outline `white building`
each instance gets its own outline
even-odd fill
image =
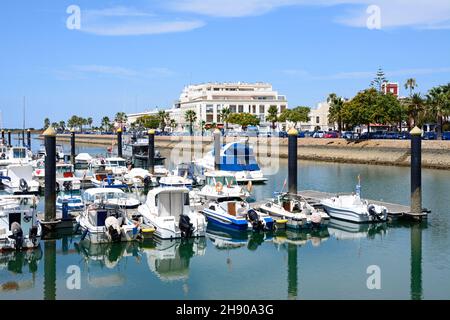
[[[335,128],[335,124],[328,121],[328,118],[330,106],[327,102],[322,102],[318,104],[317,109],[311,109],[309,116],[311,121],[304,123],[300,123],[298,128],[302,131],[316,131],[318,130],[327,131]]]
[[[277,91],[274,91],[271,85],[266,83],[208,83],[196,85],[190,85],[184,88],[180,96],[179,100],[175,102],[174,109],[180,111],[173,114],[177,122],[183,125],[187,124],[183,116],[187,110],[195,110],[197,117],[197,122],[204,121],[207,123],[214,123],[218,124],[222,123],[220,116],[220,111],[225,108],[229,108],[232,113],[240,113],[244,112],[256,115],[260,119],[261,123],[265,123],[268,110],[271,106],[276,106],[278,110],[279,114],[288,107],[288,103],[284,95],[279,95]]]

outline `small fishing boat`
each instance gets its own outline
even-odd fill
[[[216,200],[221,198],[225,198],[234,197],[245,199],[249,197],[250,193],[247,187],[247,191],[243,186],[238,185],[234,176],[226,172],[222,171],[210,171],[205,173],[205,184],[197,193],[198,196],[207,200]]]
[[[152,176],[149,171],[141,168],[134,168],[130,170],[124,175],[125,182],[130,186],[136,188],[145,188],[156,185],[157,183],[156,179],[152,177]]]
[[[22,165],[16,164],[12,165],[8,165],[4,174],[7,176],[2,178],[2,182],[4,186],[6,191],[11,194],[30,194],[39,192],[39,183],[33,179],[33,168],[31,164],[24,164]]]
[[[220,169],[231,175],[236,179],[238,183],[246,183],[250,181],[257,183],[258,182],[263,182],[267,181],[262,172],[256,160],[252,146],[244,141],[236,141],[225,144],[220,151]],[[211,150],[202,158],[194,162],[206,170],[214,170],[215,166],[215,159],[214,150]]]
[[[42,233],[42,228],[37,218],[36,205],[37,199],[33,196],[0,196],[0,251],[9,250],[21,250],[32,249],[38,247]],[[23,205],[24,201],[31,204],[27,206]]]
[[[249,204],[241,198],[237,197],[229,197],[227,198],[223,197],[216,200],[210,201],[202,211],[202,213],[206,216],[209,223],[228,228],[235,229],[242,231],[253,230],[259,230],[266,231],[274,229],[274,220],[268,215],[250,208]]]
[[[64,149],[62,145],[57,144],[56,147],[56,155],[57,159],[62,160],[65,158],[65,154]],[[37,156],[40,157],[45,157],[46,153],[45,144],[41,144],[37,153]]]
[[[124,158],[118,157],[108,157],[106,158],[102,158],[94,159],[92,163],[93,167],[103,167],[102,171],[106,171],[111,172],[115,175],[123,175],[127,173],[128,171],[128,167],[127,162]]]
[[[174,175],[168,175],[170,176],[162,177],[159,180],[159,185],[162,187],[185,187],[189,189],[190,190],[192,190],[193,184],[193,180],[190,179],[186,177]]]
[[[56,186],[57,190],[71,191],[70,190],[76,191],[81,189],[81,180],[74,175],[74,165],[60,162],[56,164]]]
[[[85,206],[80,191],[71,191],[67,192],[60,192],[56,200],[56,209],[62,211],[63,209],[63,204],[66,200],[68,207],[68,212],[72,214],[75,214],[80,212],[84,210]]]
[[[388,216],[388,211],[386,207],[371,203],[367,200],[361,199],[358,194],[352,194],[348,195],[339,195],[321,200],[321,204],[326,212],[333,218],[359,223],[382,222],[387,220]]]
[[[144,224],[155,227],[154,235],[159,238],[166,239],[187,238],[205,236],[206,228],[207,224],[204,216],[190,208],[190,204],[189,189],[182,187],[158,187],[149,191],[147,197],[146,202],[138,208],[138,212],[143,218]]]
[[[287,193],[278,193],[276,197],[265,202],[260,206],[260,210],[277,219],[283,219],[287,220],[286,227],[294,229],[309,228],[313,227],[314,228],[326,227],[328,225],[330,218],[325,212],[316,208],[311,205],[303,198]]]
[[[8,147],[4,146],[2,147],[2,151],[0,154],[0,166],[17,165],[24,164],[29,164],[32,160],[32,153],[27,148],[23,147]]]
[[[337,195],[333,197],[323,199],[320,202],[324,209],[332,218],[359,223],[383,222],[387,220],[388,216],[388,209],[384,206],[371,203],[367,200],[361,198],[361,189],[360,178],[358,175],[358,183],[356,186],[356,192],[351,194]]]
[[[111,188],[128,189],[128,184],[124,181],[123,180],[125,179],[119,179],[119,177],[114,175],[112,172],[96,172],[91,180],[92,185],[97,188],[101,187],[102,188],[104,187]]]
[[[140,235],[140,227],[139,222],[129,219],[127,215],[124,211],[115,209],[107,209],[104,204],[100,203],[101,204],[92,204],[86,207],[86,208],[80,215],[76,217],[77,229],[80,228],[82,232],[81,241],[85,240],[94,243],[100,243],[123,242],[137,240]]]
[[[111,209],[122,209],[126,210],[137,209],[141,203],[139,200],[133,198],[128,196],[125,192],[119,189],[115,188],[92,188],[86,190],[83,195],[84,202],[88,204],[98,204],[103,203],[106,208]]]

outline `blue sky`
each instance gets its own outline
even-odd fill
[[[73,114],[85,117],[92,116],[97,124],[103,115],[113,116],[117,111],[134,112],[156,107],[170,107],[185,84],[213,81],[269,81],[279,93],[287,95],[290,106],[303,105],[314,107],[331,92],[350,98],[358,91],[367,87],[380,65],[386,72],[388,79],[403,84],[408,77],[415,77],[418,83],[418,90],[424,93],[432,86],[450,82],[450,1],[388,0],[187,0],[139,0],[135,1],[51,0],[30,1],[10,0],[0,3],[0,105],[4,127],[18,127],[22,125],[22,102],[25,95],[27,102],[27,127],[41,127],[44,118],[49,117],[53,121],[66,120]],[[66,21],[70,15],[66,11],[70,5],[77,5],[81,10],[81,30],[71,30],[66,27]],[[366,11],[370,4],[380,7],[381,29],[368,29],[366,22],[370,15]]]

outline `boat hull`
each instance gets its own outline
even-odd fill
[[[382,222],[386,219],[379,220],[374,217],[369,215],[365,213],[359,213],[354,211],[350,209],[340,208],[335,207],[322,203],[323,207],[328,214],[331,218],[336,219],[358,223],[365,223]]]
[[[231,229],[242,231],[246,231],[249,229],[249,225],[247,220],[242,218],[243,219],[236,219],[222,215],[219,214],[213,211],[208,209],[204,209],[202,212],[206,217],[208,221],[208,223],[214,224],[214,225]]]

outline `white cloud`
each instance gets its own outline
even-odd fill
[[[381,28],[412,26],[427,29],[445,29],[450,27],[450,0],[404,0],[169,0],[168,3],[169,8],[179,11],[217,17],[239,17],[259,15],[265,14],[280,7],[293,6],[329,6],[346,5],[339,8],[346,9],[345,13],[329,18],[338,23],[354,27],[366,27],[366,23],[368,16],[366,10],[369,5],[378,5],[381,9]]]
[[[51,71],[58,80],[79,80],[86,79],[93,76],[115,78],[138,79],[143,79],[167,77],[173,76],[177,73],[168,68],[162,67],[154,67],[148,68],[138,71],[131,68],[117,66],[113,66],[90,64],[92,65],[75,65],[71,66],[65,70],[53,70]]]
[[[105,36],[112,36],[149,35],[167,33],[190,31],[201,27],[205,25],[203,21],[190,19],[191,20],[183,20],[171,18],[169,19],[161,17],[151,13],[128,7],[112,7],[99,10],[85,10],[81,12],[81,27],[80,31],[93,34]]]

